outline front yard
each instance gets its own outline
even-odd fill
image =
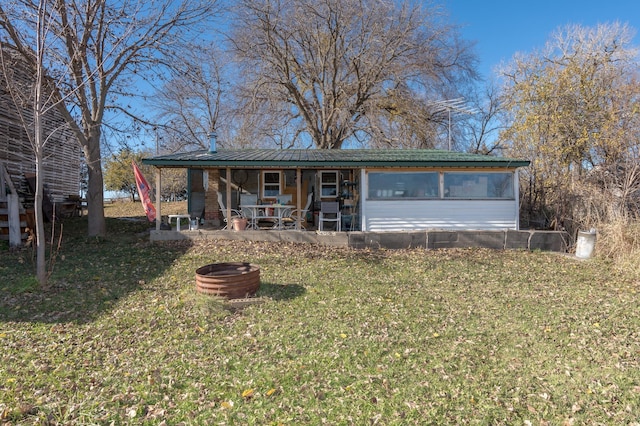
[[[224,241],[193,243],[150,244],[145,236],[147,223],[109,219],[110,237],[100,240],[85,238],[83,217],[65,224],[63,246],[47,291],[35,289],[29,250],[9,254],[3,246],[0,263],[0,424],[259,424],[263,425],[374,424],[640,424],[640,277],[616,270],[610,263],[596,259],[585,262],[554,253],[475,250],[427,251],[359,251],[315,246]],[[228,261],[247,261],[261,265],[261,303],[237,310],[195,292],[194,270],[201,265]]]

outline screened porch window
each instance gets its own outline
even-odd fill
[[[444,172],[444,198],[479,199],[514,199],[514,173],[488,173],[456,172]]]
[[[436,172],[392,172],[388,173],[380,172],[372,172],[368,174],[368,199],[417,198],[439,198],[439,174]]]

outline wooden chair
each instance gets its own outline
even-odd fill
[[[339,204],[338,202],[321,202],[321,209],[319,213],[319,223],[318,230],[323,232],[324,228],[324,222],[335,223],[336,225],[335,231],[341,231],[341,214]]]

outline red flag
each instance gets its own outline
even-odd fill
[[[150,222],[153,222],[156,218],[156,211],[154,206],[151,200],[151,189],[148,183],[144,177],[142,173],[135,162],[134,160],[132,163],[137,187],[139,195],[146,214]]]

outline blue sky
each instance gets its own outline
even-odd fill
[[[476,42],[476,52],[480,59],[480,71],[484,77],[489,77],[493,68],[502,61],[509,61],[516,52],[529,52],[542,47],[556,29],[567,24],[579,24],[585,26],[595,26],[600,23],[619,21],[630,25],[636,32],[640,31],[640,0],[539,0],[533,1],[511,0],[440,0],[450,15],[451,22],[461,26],[462,35],[465,39]],[[634,45],[640,45],[640,35],[636,34]]]

